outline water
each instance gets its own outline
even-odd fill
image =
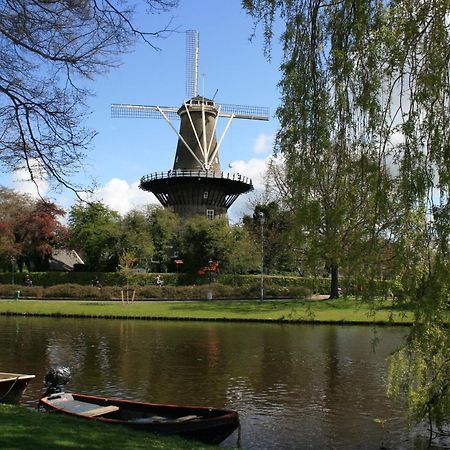
[[[24,395],[24,402],[38,398],[42,391],[42,381],[49,368],[58,365],[70,366],[73,374],[70,390],[165,403],[215,406],[236,409],[241,415],[241,429],[223,443],[222,447],[234,447],[239,444],[244,449],[402,449],[422,448],[425,440],[420,438],[417,430],[407,431],[401,403],[385,398],[387,356],[400,345],[407,331],[403,328],[376,328],[356,326],[252,324],[123,320],[33,318],[19,317],[0,317],[0,371],[35,373],[36,378]]]

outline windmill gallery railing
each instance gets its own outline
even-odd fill
[[[206,178],[210,179],[212,178],[228,180],[237,181],[247,184],[252,185],[252,180],[249,178],[236,173],[230,174],[231,173],[222,172],[199,170],[170,170],[168,171],[155,172],[151,174],[143,176],[140,180],[142,184],[146,182],[161,179],[176,178],[180,177],[193,178]]]

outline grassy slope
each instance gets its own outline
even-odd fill
[[[52,301],[6,300],[0,301],[0,314],[24,314],[99,317],[120,317],[212,320],[291,321],[324,322],[389,323],[411,323],[412,317],[411,313],[395,309],[390,302],[378,302],[370,304],[354,299],[342,299],[338,300],[308,301],[252,301],[207,301],[185,302],[137,302],[128,304],[119,302],[101,301]]]
[[[157,437],[149,433],[138,432],[122,427],[114,426],[62,416],[42,413],[19,406],[0,405],[0,449],[5,450],[34,450],[38,449],[53,450],[75,449],[98,450],[109,450],[113,449],[130,450],[158,449],[163,450],[170,450],[178,448],[189,450],[194,450],[216,448],[192,442],[186,441],[176,437]]]

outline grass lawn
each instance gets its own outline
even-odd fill
[[[189,450],[210,449],[218,447],[209,446],[175,437],[160,437],[147,433],[131,430],[124,427],[115,426],[58,415],[43,413],[20,406],[0,405],[0,449],[5,450],[34,450],[38,449],[53,450],[75,449],[98,450],[109,450],[113,449],[130,450],[140,450],[149,449],[170,450],[179,448]]]
[[[79,317],[170,319],[189,320],[222,320],[255,321],[310,322],[335,323],[345,323],[410,324],[412,320],[412,312],[397,309],[388,301],[378,301],[370,304],[358,299],[345,298],[337,300],[303,301],[283,300],[266,300],[262,302],[254,300],[213,301],[159,301],[127,303],[108,301],[17,300],[0,300],[0,314],[20,314]]]

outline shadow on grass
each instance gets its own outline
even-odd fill
[[[177,437],[167,437],[161,438],[151,433],[137,432],[121,426],[96,423],[54,414],[39,412],[20,406],[0,405],[0,448],[6,450],[33,450],[42,448],[46,450],[75,449],[108,450],[117,448],[131,450],[151,449],[170,450],[176,448],[191,449],[214,448],[197,443],[183,440]]]
[[[299,302],[289,301],[263,301],[261,302],[252,300],[250,301],[222,301],[210,300],[212,301],[196,302],[187,302],[172,304],[169,309],[173,311],[181,311],[185,313],[202,311],[205,312],[217,313],[221,312],[244,314],[259,313],[272,312],[285,309],[290,308],[295,304],[304,308],[304,305]]]

